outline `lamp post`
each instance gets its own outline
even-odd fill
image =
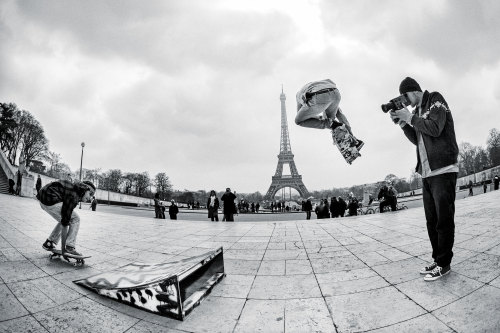
[[[82,149],[81,154],[81,159],[80,170],[80,174],[79,179],[81,183],[82,180],[82,170],[83,154],[83,150],[85,146],[85,144],[83,141],[81,144]],[[80,207],[79,207],[81,210],[81,200],[80,203]]]

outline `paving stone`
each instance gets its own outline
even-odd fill
[[[310,261],[315,273],[325,273],[337,271],[349,270],[363,268],[367,267],[363,262],[352,255],[348,255],[346,256],[329,257],[318,259],[311,259]]]
[[[15,261],[26,260],[26,259],[17,249],[11,248],[7,248],[9,249],[1,249],[0,252],[6,259],[6,261]]]
[[[500,332],[500,322],[498,314],[500,313],[500,289],[489,286],[485,286],[459,300],[433,312],[436,317],[458,332]]]
[[[85,298],[80,299],[34,314],[34,317],[50,332],[122,332],[133,326],[138,320],[138,319],[127,316],[109,308]]]
[[[486,283],[491,281],[500,276],[500,256],[485,254],[481,253],[458,264],[451,268],[459,273],[482,282]]]
[[[313,273],[311,265],[309,261],[310,260],[286,260],[286,275],[296,275],[307,274],[311,274]]]
[[[466,295],[484,286],[484,284],[475,280],[470,279],[464,276],[457,274],[454,271],[438,280],[430,282],[424,281],[423,278],[417,279],[402,283],[397,285],[397,288],[415,302],[428,311],[432,311],[449,304]]]
[[[285,269],[286,261],[284,260],[263,260],[260,265],[257,275],[285,275],[286,270]]]
[[[377,275],[369,277],[349,280],[341,281],[332,281],[329,277],[330,274],[316,274],[321,291],[324,296],[332,296],[349,294],[364,291],[381,288],[389,286],[389,283],[379,276]]]
[[[493,248],[498,245],[500,244],[500,239],[496,237],[492,237],[483,235],[481,235],[464,242],[457,245],[456,246],[456,247],[470,250],[478,252],[483,252]]]
[[[269,249],[265,251],[264,260],[282,260],[303,259],[307,259],[307,254],[304,249],[278,250],[269,250]]]
[[[172,333],[185,333],[185,331],[181,331],[170,328],[168,328],[168,330],[164,327],[160,325],[154,324],[143,320],[139,322],[134,326],[128,330],[127,329],[127,333],[165,333],[163,332]]]
[[[253,300],[251,299],[246,302],[235,330],[234,333],[242,333],[246,332],[251,333],[257,332],[268,333],[285,333],[285,300]]]
[[[67,287],[51,277],[42,278],[8,284],[8,286],[12,292],[23,305],[27,309],[32,313],[41,311],[82,297],[82,295]]]
[[[258,276],[256,277],[248,298],[253,299],[289,299],[296,298],[321,297],[321,293],[316,280],[313,274],[308,275],[273,276]]]
[[[241,298],[246,299],[248,295],[255,278],[254,276],[246,275],[230,275],[228,274],[213,288],[211,294],[215,296],[228,297],[237,298]]]
[[[426,262],[420,259],[411,257],[412,258],[371,267],[385,279],[391,283],[395,284],[419,278],[420,276],[419,272],[422,267],[425,266]]]
[[[0,263],[0,276],[5,283],[15,282],[28,280],[46,276],[48,275],[32,263],[26,260],[23,261],[19,261],[13,262],[9,261]]]
[[[256,275],[259,268],[261,262],[257,260],[234,260],[224,258],[224,266],[226,274],[247,275]]]
[[[45,328],[38,323],[31,315],[26,316],[1,322],[0,323],[0,332],[15,332],[32,333],[36,333],[49,332]]]
[[[425,313],[423,309],[399,292],[393,286],[384,288],[346,295],[327,297],[325,299],[332,314],[334,320],[340,332],[363,331],[378,328],[386,326],[416,317]]]
[[[6,320],[23,316],[28,314],[28,312],[12,293],[6,285],[2,284],[0,287],[0,321]]]
[[[434,317],[432,314],[426,314],[416,318],[407,320],[400,323],[389,326],[382,328],[369,331],[375,333],[412,333],[416,332],[423,333],[433,333],[437,332],[442,333],[450,333],[454,332],[453,330]]]
[[[236,250],[230,249],[224,253],[224,259],[241,260],[262,260],[265,252],[265,250],[261,250],[235,249]]]
[[[288,333],[295,332],[299,333],[306,332],[323,332],[327,333],[331,332],[335,332],[335,329],[332,318],[329,312],[326,304],[323,298],[310,298],[306,299],[298,299],[286,300],[285,307],[285,331]]]

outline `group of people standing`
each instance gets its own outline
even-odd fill
[[[160,199],[159,193],[156,193],[154,198],[155,214],[155,218],[164,219],[165,219],[165,213],[166,207],[165,207]],[[169,208],[169,216],[171,220],[177,220],[177,215],[179,211],[179,209],[175,202],[176,201],[172,199]]]
[[[337,218],[344,217],[347,210],[350,217],[351,216],[356,216],[359,205],[359,201],[355,196],[351,194],[348,198],[347,202],[341,197],[332,197],[329,203],[327,199],[321,199],[319,203],[315,206],[314,211],[318,219],[333,218]],[[313,210],[313,206],[311,200],[309,199],[302,202],[302,211],[306,211],[306,218],[308,221],[311,217],[311,211]]]

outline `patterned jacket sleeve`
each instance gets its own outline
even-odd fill
[[[442,131],[445,126],[446,122],[446,115],[449,110],[445,101],[441,94],[437,93],[433,93],[430,97],[430,105],[423,115],[417,116],[412,117],[411,124],[420,132],[427,135],[434,137],[440,136]]]

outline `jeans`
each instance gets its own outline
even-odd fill
[[[454,216],[455,212],[455,199],[456,195],[455,190],[457,177],[457,173],[447,173],[426,178],[423,178],[423,197],[424,209],[427,222],[427,229],[432,248],[432,257],[439,267],[444,267],[450,265],[453,255],[454,234],[455,230]]]
[[[40,203],[41,208],[54,218],[58,223],[53,230],[48,239],[55,244],[57,244],[61,236],[62,229],[62,225],[60,222],[62,217],[61,215],[62,203],[58,203],[51,206],[47,206],[42,203]],[[79,230],[80,219],[77,213],[73,210],[69,223],[69,228],[67,236],[66,245],[75,248],[77,235]]]
[[[340,101],[340,94],[336,88],[335,90],[330,92],[313,96],[307,104],[301,106],[296,115],[295,122],[298,125],[305,127],[321,129],[327,128],[331,125],[328,118],[335,119]]]

